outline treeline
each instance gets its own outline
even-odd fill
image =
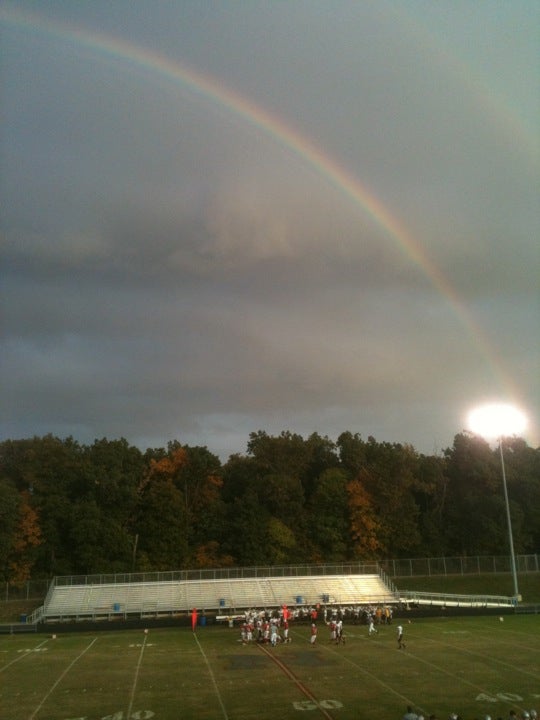
[[[456,435],[453,446],[437,457],[417,453],[412,446],[377,441],[344,431],[336,442],[315,433],[307,438],[286,431],[276,437],[258,431],[250,435],[246,455],[232,455],[225,464],[205,447],[188,447],[174,441],[165,448],[142,451],[123,440],[99,439],[89,446],[51,436],[0,442],[0,580],[16,583],[54,575],[176,570],[189,567],[332,562],[422,556],[502,554],[509,547],[499,452],[483,440],[467,433]],[[505,440],[505,464],[516,554],[537,552],[540,545],[540,448],[532,449],[520,437]]]

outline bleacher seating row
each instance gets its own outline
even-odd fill
[[[359,605],[395,602],[395,596],[379,575],[368,575],[289,577],[269,577],[253,579],[240,579],[123,583],[86,585],[54,585],[46,598],[41,615],[42,621],[136,616],[141,617],[158,617],[162,615],[189,612],[193,607],[203,611],[233,612],[249,608],[272,608],[286,604],[290,606],[314,606],[318,604],[349,605]]]

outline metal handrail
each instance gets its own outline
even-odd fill
[[[462,605],[470,607],[485,607],[489,606],[498,607],[505,606],[514,607],[517,600],[513,597],[494,595],[469,595],[442,593],[414,591],[409,591],[405,590],[398,593],[401,601],[406,603],[415,602],[425,604],[429,603],[437,605],[449,605],[458,606]]]

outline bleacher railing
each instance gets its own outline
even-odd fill
[[[517,607],[517,602],[515,597],[492,595],[464,595],[443,593],[410,591],[404,591],[399,593],[399,598],[401,602],[408,604],[430,605],[454,607],[480,607],[485,608],[492,607],[496,608],[503,607]]]
[[[30,580],[21,585],[6,582],[0,583],[0,602],[40,598],[44,598],[55,580],[64,585],[75,584],[99,584],[106,583],[196,580],[236,578],[250,578],[303,576],[311,574],[337,574],[376,573],[385,572],[390,587],[391,579],[404,577],[511,573],[511,561],[509,556],[471,556],[467,557],[408,558],[384,560],[378,562],[311,565],[297,565],[277,567],[269,566],[260,567],[207,569],[149,573],[121,573],[94,575],[61,576],[52,581],[48,579]],[[536,554],[516,556],[517,573],[540,573],[540,556]],[[364,568],[378,568],[371,571]]]
[[[157,572],[100,574],[88,575],[56,576],[55,581],[57,587],[73,585],[94,585],[128,583],[175,582],[244,579],[302,577],[332,575],[351,575],[380,574],[382,567],[376,562],[363,563],[311,564],[280,566],[269,566],[204,569],[197,569]]]

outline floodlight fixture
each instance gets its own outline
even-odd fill
[[[520,601],[522,597],[519,593],[509,501],[507,487],[503,448],[503,438],[521,433],[526,428],[527,422],[526,415],[513,405],[501,403],[491,403],[474,409],[468,415],[468,425],[472,431],[488,440],[498,440],[507,520],[511,564],[514,588],[514,597],[516,602]]]

